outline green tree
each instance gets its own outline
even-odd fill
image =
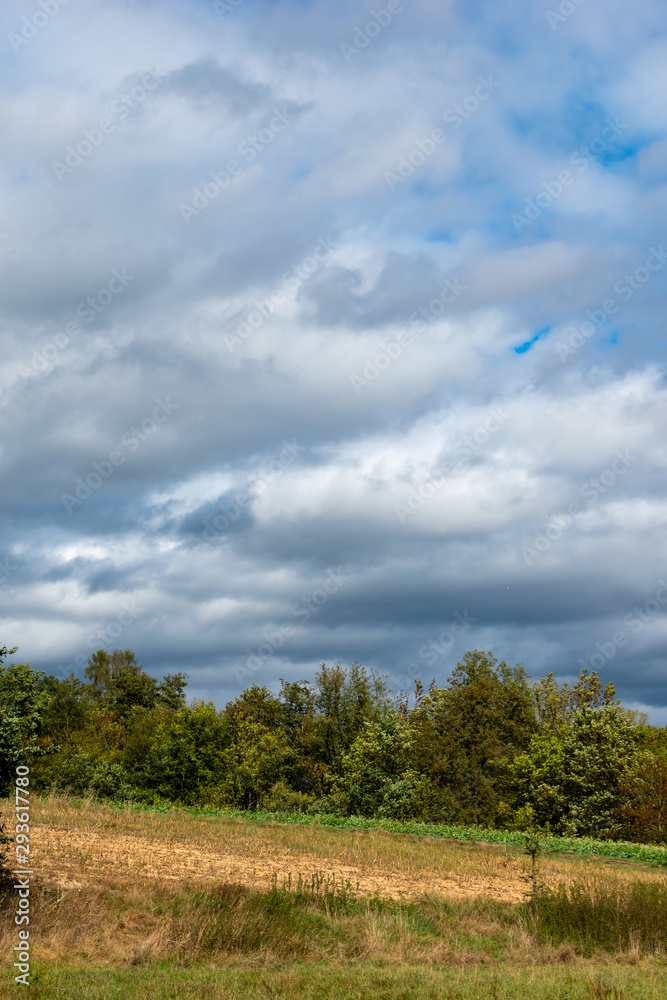
[[[165,674],[161,683],[159,683],[156,690],[158,703],[175,712],[182,710],[186,705],[185,689],[189,674],[180,672],[175,674]]]
[[[43,672],[33,670],[29,664],[7,664],[1,663],[0,668],[0,789],[5,794],[14,779],[17,764],[24,764],[42,752],[36,740],[42,729],[42,718],[48,699]],[[11,652],[3,648],[3,658]]]
[[[316,690],[310,682],[304,681],[287,682],[281,679],[281,691],[279,697],[282,711],[280,725],[294,751],[288,777],[289,787],[297,794],[321,796],[328,785],[329,773],[326,761],[326,735],[317,714],[316,701]]]
[[[89,688],[71,673],[69,677],[61,680],[51,676],[45,677],[45,687],[49,697],[44,709],[42,719],[42,730],[46,735],[67,740],[73,732],[80,730],[84,725],[87,711],[92,708],[93,702],[89,693]]]
[[[115,648],[111,654],[100,648],[90,657],[85,673],[90,682],[92,694],[98,703],[109,709],[121,719],[126,721],[134,708],[154,709],[157,705],[163,705],[175,711],[181,710],[186,704],[184,692],[188,675],[184,673],[167,674],[160,683],[144,671],[133,651]]]
[[[535,735],[526,751],[518,755],[507,767],[508,793],[516,808],[529,804],[533,807],[539,825],[561,834],[602,836],[613,830],[621,803],[620,787],[635,765],[639,741],[637,733],[615,704],[597,708],[584,707],[575,711],[568,726],[559,728],[559,732],[544,731]]]
[[[557,732],[569,724],[576,712],[583,708],[604,708],[611,705],[621,705],[615,698],[614,685],[610,682],[603,688],[596,671],[590,675],[585,667],[573,687],[566,683],[558,685],[552,672],[532,686],[536,720],[540,728]]]
[[[219,789],[223,798],[245,808],[258,808],[274,786],[285,779],[289,773],[295,754],[285,733],[244,717],[236,725],[232,741],[222,754],[225,770],[225,778]]]
[[[356,661],[346,670],[338,666],[330,667],[322,663],[315,679],[315,715],[323,762],[336,774],[340,773],[343,758],[367,722],[378,721],[390,707],[385,677],[373,671],[369,672]]]
[[[105,703],[109,696],[111,688],[111,656],[105,649],[98,649],[89,659],[85,671],[85,677],[90,681],[95,698],[101,703]]]
[[[348,813],[360,815],[375,815],[406,819],[414,812],[414,799],[420,776],[411,766],[413,737],[409,724],[396,710],[390,709],[378,721],[367,721],[342,761],[342,775],[337,789],[342,794],[343,807]]]
[[[643,749],[638,752],[635,763],[621,782],[619,791],[621,803],[616,827],[614,833],[621,838],[640,842],[667,843],[667,759],[649,750]]]
[[[440,689],[433,685],[410,716],[414,736],[413,767],[424,776],[419,793],[419,810],[423,818],[492,825],[504,809],[497,780],[506,763],[527,746],[536,727],[531,692],[523,666],[511,668],[504,662],[498,663],[491,653],[476,651],[466,653],[453,672],[449,687]]]
[[[160,796],[193,805],[207,798],[211,789],[221,785],[226,775],[224,753],[232,740],[230,721],[209,702],[194,700],[189,706],[157,723],[145,761],[142,774],[136,776],[143,788],[157,792]]]

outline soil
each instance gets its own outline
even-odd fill
[[[161,843],[134,835],[88,830],[77,831],[49,824],[32,826],[33,861],[43,884],[62,890],[75,889],[101,879],[118,883],[141,880],[210,884],[233,882],[264,891],[271,886],[273,875],[277,874],[279,886],[289,873],[294,883],[299,874],[309,879],[315,870],[349,883],[359,894],[412,901],[429,894],[458,899],[482,895],[502,901],[517,902],[525,898],[526,884],[512,872],[486,879],[450,873],[444,878],[431,873],[410,875],[380,869],[327,864],[327,860],[300,855],[296,852],[264,852],[252,857],[228,851],[218,853],[206,849],[172,843]]]

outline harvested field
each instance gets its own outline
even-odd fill
[[[198,817],[176,812],[166,815],[113,809],[90,802],[78,808],[62,795],[34,805],[32,835],[35,868],[43,884],[63,890],[109,879],[119,883],[141,880],[211,884],[230,881],[260,890],[269,888],[273,877],[308,877],[317,870],[352,884],[360,895],[414,901],[428,893],[456,900],[481,896],[505,902],[519,902],[526,894],[527,860],[519,850],[504,846],[453,843],[428,837],[389,834],[382,831],[347,831],[315,826],[305,827],[250,823],[241,819]],[[624,881],[640,879],[650,882],[664,880],[664,873],[626,862],[549,856],[541,862],[541,880],[552,887],[589,873]]]

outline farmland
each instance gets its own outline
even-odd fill
[[[197,815],[181,810],[158,813],[54,794],[35,803],[31,838],[37,895],[31,920],[33,993],[37,996],[134,997],[355,997],[373,992],[387,998],[553,997],[560,1000],[590,997],[657,998],[664,995],[665,961],[647,922],[625,941],[599,932],[599,940],[578,941],[576,931],[551,921],[549,934],[526,906],[530,862],[519,846],[457,840],[368,828],[341,829],[316,822],[299,824],[221,815]],[[621,900],[640,892],[657,907],[664,904],[665,869],[631,860],[550,851],[539,858],[539,883],[557,892],[559,885]],[[3,957],[11,953],[13,930],[9,913],[2,922]],[[15,988],[7,967],[0,988],[3,997]]]

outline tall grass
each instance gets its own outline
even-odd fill
[[[556,945],[567,943],[574,944],[583,954],[590,955],[597,951],[616,952],[634,952],[638,955],[651,954],[667,954],[667,884],[636,882],[623,885],[585,878],[567,886],[560,885],[557,890],[544,889],[522,906],[522,917],[540,942]]]

